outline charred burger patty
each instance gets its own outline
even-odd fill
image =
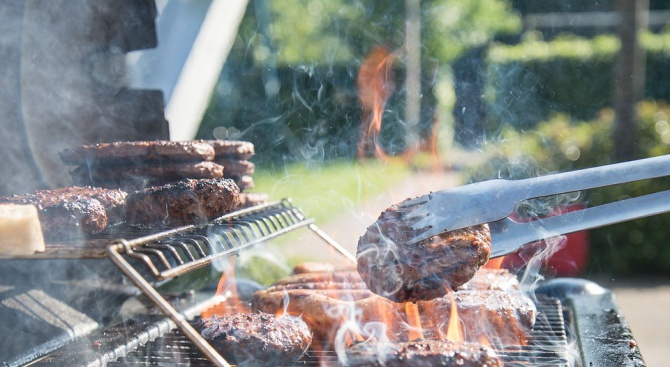
[[[463,343],[446,340],[442,341],[432,340],[415,340],[417,341],[404,342],[395,344],[379,345],[368,343],[361,343],[353,345],[347,351],[349,366],[384,366],[388,367],[401,366],[427,367],[431,366],[478,367],[501,367],[502,363],[496,354],[492,349],[478,343]]]
[[[235,210],[239,204],[239,189],[231,179],[185,179],[175,183],[151,187],[132,193],[126,198],[125,211],[126,221],[131,224],[155,228],[187,225],[202,223]]]
[[[396,302],[428,300],[444,296],[450,289],[454,289],[470,280],[478,269],[488,261],[491,249],[491,241],[490,232],[487,224],[470,227],[441,234],[413,244],[408,244],[419,232],[413,229],[410,224],[402,219],[402,209],[395,204],[382,213],[376,222],[372,224],[358,241],[357,258],[358,271],[370,290],[379,295]]]
[[[227,360],[240,365],[256,366],[271,365],[281,365],[299,359],[308,347],[312,339],[311,333],[307,326],[301,319],[290,316],[276,317],[272,314],[258,313],[239,313],[223,315],[199,320],[196,327],[204,338]]]

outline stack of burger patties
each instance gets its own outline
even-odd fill
[[[255,167],[248,159],[254,155],[254,147],[252,143],[243,141],[217,140],[194,140],[190,141],[139,141],[104,143],[81,146],[61,152],[60,157],[64,163],[76,167],[70,173],[75,185],[119,189],[130,192],[177,182],[186,179],[214,179],[227,178],[233,180],[240,190],[240,207],[252,206],[267,201],[267,195],[245,193],[255,185],[252,177]]]

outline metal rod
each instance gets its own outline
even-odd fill
[[[184,316],[175,309],[154,289],[119,253],[126,250],[127,243],[122,240],[109,246],[107,250],[110,258],[131,281],[157,306],[167,315],[188,338],[192,342],[196,345],[205,356],[215,365],[219,367],[230,367],[231,365],[207,342],[198,333],[186,320]]]
[[[353,262],[351,263],[357,264],[356,257],[329,236],[323,231],[319,229],[316,225],[312,223],[308,226],[314,232],[322,239],[332,247],[342,254],[343,256]]]

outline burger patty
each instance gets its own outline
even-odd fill
[[[225,158],[221,159],[217,157],[213,160],[216,163],[223,166],[225,168],[224,177],[229,178],[244,176],[248,176],[253,174],[255,170],[255,165],[249,161],[243,160],[238,160]]]
[[[299,318],[288,316],[277,317],[273,315],[262,313],[237,313],[203,319],[197,322],[196,327],[204,338],[227,360],[240,366],[260,366],[281,365],[298,360],[310,345],[312,338],[311,333],[306,324]]]
[[[25,194],[0,198],[0,202],[18,204],[31,204],[37,207],[40,221],[45,238],[50,240],[75,236],[81,234],[88,235],[98,233],[104,230],[108,224],[115,224],[121,221],[124,202],[127,195],[125,191],[90,187],[68,187],[51,190],[40,190]]]
[[[155,141],[133,141],[91,144],[65,150],[59,153],[61,160],[67,165],[81,165],[102,162],[106,164],[126,164],[136,162],[159,161],[163,160],[176,161],[211,161],[215,155],[215,150],[211,145],[200,141],[169,141],[157,140]]]
[[[155,228],[169,227],[203,223],[228,213],[236,209],[239,204],[239,189],[231,179],[186,179],[174,183],[161,186],[152,186],[130,194],[126,199],[124,217],[129,224]]]
[[[269,200],[269,195],[262,193],[239,193],[240,201],[239,208],[247,208],[267,203]]]
[[[488,290],[511,291],[518,291],[521,289],[519,281],[516,276],[505,269],[496,269],[480,268],[475,274],[472,279],[457,288],[456,290]]]
[[[417,340],[394,344],[390,343],[382,345],[369,342],[354,344],[347,349],[346,354],[349,366],[383,366],[387,367],[402,366],[428,367],[432,366],[457,367],[502,367],[502,363],[494,350],[481,344],[475,343],[465,343],[448,340],[441,341],[435,340]]]
[[[357,267],[362,278],[371,290],[377,294],[396,302],[428,300],[444,296],[451,289],[455,289],[470,280],[479,268],[488,261],[491,249],[491,241],[490,232],[487,224],[470,227],[441,234],[413,244],[407,244],[420,232],[412,228],[410,223],[402,219],[404,209],[395,204],[383,212],[375,223],[371,225],[359,240],[357,251]]]
[[[213,147],[217,158],[227,157],[232,159],[246,160],[254,155],[254,146],[252,143],[244,141],[222,140],[203,140],[201,141],[208,144]]]
[[[225,177],[232,179],[240,189],[242,191],[248,190],[254,188],[255,186],[252,176],[248,175],[243,175],[241,176],[237,176]]]
[[[336,265],[328,262],[302,262],[295,265],[292,271],[292,274],[317,273],[332,273],[338,271],[356,271],[355,267],[350,264],[340,264]]]
[[[419,312],[423,315],[422,325],[430,330],[441,330],[446,333],[449,318],[452,311],[452,299],[456,306],[461,325],[468,341],[488,340],[496,346],[515,345],[526,345],[527,337],[535,323],[537,312],[536,306],[530,298],[518,291],[505,292],[489,290],[471,291],[464,290],[451,293],[445,297],[418,303]]]
[[[92,184],[97,186],[110,187],[108,186],[116,187],[123,186],[125,182],[154,181],[159,180],[163,184],[187,178],[220,178],[224,177],[224,167],[208,160],[201,162],[172,162],[168,163],[160,162],[146,166],[140,165],[136,165],[110,166],[102,164],[83,165],[78,167],[70,173],[75,184]]]

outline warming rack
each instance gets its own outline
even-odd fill
[[[155,281],[168,280],[209,265],[216,259],[238,254],[243,250],[299,228],[307,227],[350,260],[355,261],[352,255],[314,225],[314,220],[306,217],[302,210],[294,205],[290,199],[283,200],[241,210],[221,217],[205,225],[199,226],[188,226],[150,236],[128,240],[123,239],[115,240],[106,248],[110,258],[129,279],[162,311],[169,317],[184,334],[207,358],[217,366],[230,366],[225,360],[188,322],[185,317],[172,306],[138,270],[141,265]]]

